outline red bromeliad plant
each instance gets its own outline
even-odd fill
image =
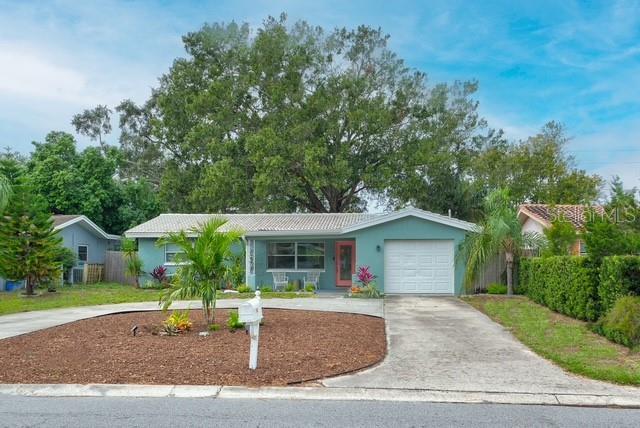
[[[150,275],[160,284],[164,284],[167,282],[168,278],[166,274],[167,269],[163,266],[158,266],[153,269],[153,270]]]
[[[357,276],[358,280],[362,285],[366,287],[376,279],[376,277],[371,271],[369,266],[360,266],[358,269]]]

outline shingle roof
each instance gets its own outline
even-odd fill
[[[162,214],[127,231],[126,235],[151,234],[160,236],[170,232],[187,231],[205,223],[215,217],[223,217],[229,221],[222,230],[241,229],[247,232],[298,232],[302,231],[309,232],[336,232],[345,227],[375,218],[383,214],[359,213],[329,213],[327,214]]]
[[[588,205],[560,205],[538,204],[524,204],[520,206],[519,211],[541,222],[547,227],[551,225],[552,221],[559,218],[568,221],[577,229],[583,229],[589,217],[589,212],[594,212],[599,215],[603,215],[605,211],[603,206],[597,205],[590,206]]]
[[[372,226],[407,216],[416,216],[434,222],[469,231],[475,229],[476,225],[460,220],[413,208],[409,208],[391,213],[338,213],[316,214],[168,214],[162,214],[155,218],[126,231],[125,236],[134,238],[159,237],[171,232],[189,231],[205,223],[215,217],[223,217],[228,220],[221,230],[241,229],[249,236],[289,234],[295,235],[332,234],[337,235]]]
[[[56,227],[68,222],[76,218],[80,217],[80,215],[53,215],[52,218],[54,227]]]

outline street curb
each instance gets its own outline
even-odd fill
[[[0,395],[39,397],[108,397],[165,398],[169,397],[184,398],[245,399],[324,400],[353,401],[382,401],[484,404],[550,405],[560,406],[609,407],[640,408],[640,396],[563,394],[553,393],[523,393],[499,392],[398,389],[352,388],[326,387],[263,387],[176,385],[78,384],[1,384]]]

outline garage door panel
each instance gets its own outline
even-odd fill
[[[387,240],[385,244],[385,292],[392,293],[454,294],[454,245],[452,240]]]

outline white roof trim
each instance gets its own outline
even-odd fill
[[[342,230],[342,233],[346,233],[363,229],[392,221],[410,216],[415,217],[453,227],[469,231],[477,231],[478,227],[476,224],[430,212],[414,208],[407,208],[383,216],[347,227]]]
[[[66,222],[54,227],[54,230],[57,231],[61,230],[76,223],[80,222],[84,222],[90,226],[93,229],[101,236],[106,239],[113,240],[121,240],[119,235],[108,234],[102,229],[87,217],[83,215],[74,218]]]
[[[518,219],[520,219],[521,215],[521,214],[534,221],[546,228],[552,227],[551,226],[551,224],[547,221],[539,217],[525,208],[523,207],[519,207],[517,215]],[[521,222],[523,225],[526,220],[525,218],[525,220]]]

